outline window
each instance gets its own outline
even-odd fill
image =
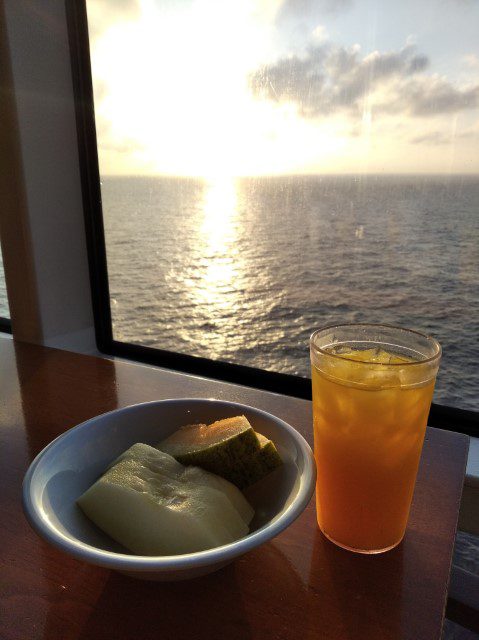
[[[409,1],[386,7],[370,1],[275,2],[125,2],[120,7],[96,0],[87,0],[91,63],[111,320],[110,337],[116,345],[135,345],[304,378],[309,376],[308,337],[314,327],[338,322],[373,321],[407,326],[431,333],[443,344],[444,353],[435,399],[441,404],[477,410],[479,375],[477,367],[479,242],[479,45],[476,35],[479,7],[471,3]]]
[[[2,330],[9,327],[9,323],[10,315],[7,296],[5,280],[2,257],[0,251],[0,322],[1,320],[0,326]]]

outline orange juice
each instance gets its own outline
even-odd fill
[[[347,346],[323,348],[312,360],[314,435],[315,456],[317,465],[317,488],[316,492],[318,524],[324,534],[334,542],[348,549],[365,553],[375,553],[393,548],[402,540],[406,527],[434,386],[437,367],[432,368],[429,361],[423,362],[379,348],[365,349],[353,349]]]

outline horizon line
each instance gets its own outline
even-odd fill
[[[311,172],[297,173],[245,174],[209,174],[211,175],[197,174],[161,173],[100,173],[100,180],[103,178],[178,178],[203,180],[226,179],[250,179],[273,178],[291,178],[314,177],[352,177],[356,178],[377,177],[431,177],[442,178],[465,177],[479,177],[479,171],[474,172],[456,172],[452,173],[440,172],[347,172],[338,173],[328,172],[309,173]]]

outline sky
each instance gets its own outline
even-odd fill
[[[169,175],[217,177],[289,174],[414,173],[479,173],[479,1],[469,0],[87,0],[100,170],[103,175]]]

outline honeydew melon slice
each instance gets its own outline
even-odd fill
[[[135,459],[126,458],[114,465],[76,501],[84,512],[99,528],[133,552],[142,555],[171,555],[195,552],[226,544],[245,535],[249,528],[223,493],[209,487],[192,482],[174,480]]]
[[[220,476],[231,482],[240,488],[247,486],[250,472],[248,466],[255,453],[259,452],[261,447],[255,432],[245,416],[237,416],[217,421],[209,425],[201,424],[187,425],[179,429],[157,445],[159,449],[169,454],[182,464],[197,466]]]
[[[218,475],[209,472],[194,466],[188,466],[183,473],[182,479],[204,485],[221,492],[227,497],[247,526],[254,517],[254,510],[239,489],[233,484]]]
[[[173,457],[149,445],[142,443],[136,443],[126,450],[116,459],[111,463],[110,468],[124,460],[138,460],[153,471],[157,471],[174,478],[178,476],[185,470],[185,466],[180,463]]]
[[[190,466],[185,466],[166,453],[143,443],[137,443],[124,452],[113,464],[126,459],[135,459],[141,461],[143,465],[154,471],[184,483],[195,483],[222,492],[229,500],[247,525],[251,522],[254,515],[254,510],[237,487],[223,478],[198,467]]]

